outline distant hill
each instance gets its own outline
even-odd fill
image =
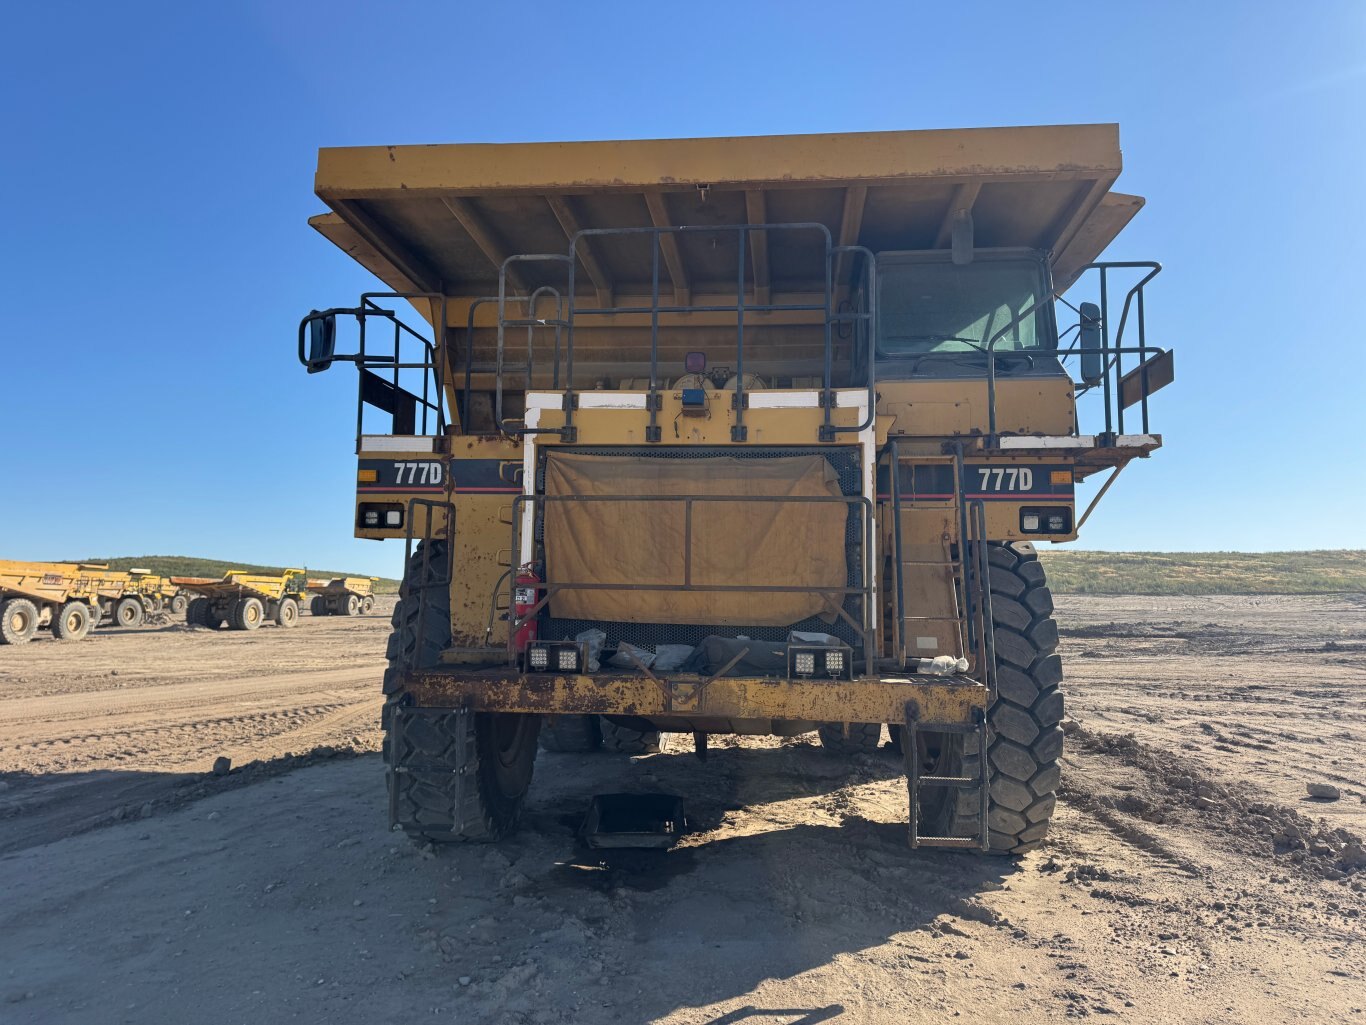
[[[1052,589],[1059,594],[1137,594],[1142,595],[1366,592],[1366,550],[1348,550],[1260,553],[1219,552],[1189,553],[1071,551],[1039,547]],[[149,556],[96,558],[69,561],[105,562],[115,569],[146,568],[166,576],[221,577],[232,568],[272,574],[284,568],[177,556]],[[321,577],[364,575],[305,566],[310,576]],[[376,593],[397,593],[399,581],[382,577],[376,585]]]
[[[1296,594],[1350,592],[1366,592],[1366,550],[1334,550],[1258,553],[1226,552],[1181,553],[1050,550],[1040,546],[1040,554],[1053,590],[1060,594],[1129,594],[1152,595],[1197,594]]]
[[[133,557],[95,557],[62,561],[106,563],[114,570],[142,568],[164,576],[220,578],[233,569],[256,573],[273,574],[281,572],[287,567],[276,567],[247,563],[222,561],[181,556],[144,555]],[[310,577],[326,578],[342,576],[364,576],[368,574],[297,566],[306,570]],[[381,577],[375,585],[375,594],[397,593],[399,581]]]

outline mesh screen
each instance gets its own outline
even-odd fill
[[[862,647],[858,632],[840,616],[833,623],[815,616],[783,627],[763,626],[635,623],[549,618],[542,619],[538,636],[550,640],[568,639],[588,629],[601,629],[607,636],[606,647],[613,647],[622,640],[644,648],[663,643],[697,645],[707,636],[747,637],[762,641],[783,642],[791,629],[833,634],[853,647]],[[860,495],[862,482],[857,447],[788,448],[764,447],[760,448],[683,446],[619,447],[573,447],[566,450],[585,455],[623,455],[668,459],[695,459],[721,457],[759,460],[798,455],[821,455],[837,473],[841,493],[848,497]],[[845,543],[848,587],[862,587],[863,519],[858,504],[851,504],[846,518]],[[843,610],[856,622],[862,622],[860,595],[845,595]],[[546,448],[538,453],[536,493],[544,493]],[[542,507],[538,505],[535,531],[538,544],[543,540]],[[753,600],[763,601],[763,594],[756,593]]]

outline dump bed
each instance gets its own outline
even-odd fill
[[[239,597],[255,597],[265,601],[277,601],[287,594],[294,593],[295,580],[303,575],[301,570],[288,570],[279,575],[266,575],[232,571],[220,580],[200,578],[178,577],[171,578],[172,583],[199,594],[214,598]]]
[[[398,292],[439,292],[459,299],[497,294],[498,267],[509,254],[566,252],[569,238],[584,229],[688,225],[823,223],[840,245],[860,244],[876,251],[946,249],[957,212],[970,212],[979,247],[1030,247],[1051,252],[1056,281],[1064,286],[1101,252],[1143,204],[1141,198],[1109,192],[1122,167],[1117,124],[698,139],[555,143],[347,147],[320,150],[316,194],[332,209],[309,223]],[[695,235],[665,246],[663,275],[682,304],[695,303],[709,290],[734,291],[732,241]],[[599,296],[649,293],[652,265],[644,241],[614,237],[591,240],[579,253],[579,281]],[[772,235],[753,254],[748,283],[761,293],[806,290],[819,273],[799,251],[800,240]],[[532,287],[553,275],[554,268],[524,265],[514,270],[510,284]],[[464,326],[464,309],[450,309],[447,320]]]
[[[679,364],[688,350],[710,351],[720,361],[734,343],[736,315],[715,310],[734,305],[740,264],[746,305],[781,305],[785,312],[755,315],[745,341],[745,367],[758,374],[820,375],[825,342],[819,313],[791,308],[819,302],[826,286],[826,245],[862,246],[875,253],[949,249],[956,221],[970,217],[976,248],[1027,248],[1049,254],[1056,287],[1062,291],[1100,254],[1143,204],[1139,197],[1110,192],[1122,165],[1116,124],[699,139],[517,144],[349,147],[320,150],[315,188],[332,212],[311,218],[314,227],[398,292],[439,294],[443,300],[412,303],[434,325],[445,314],[451,385],[467,366],[473,390],[491,388],[497,359],[497,304],[477,301],[499,293],[499,269],[511,255],[558,254],[560,258],[509,264],[504,283],[506,295],[526,298],[542,286],[567,296],[571,243],[576,308],[648,307],[655,276],[670,308],[690,312],[662,315],[658,358],[666,365]],[[574,333],[574,388],[648,375],[649,316],[578,320]],[[846,253],[829,270],[839,303],[860,269]],[[803,226],[750,232],[741,261],[737,233],[704,229],[745,224]],[[659,258],[645,229],[689,227],[659,236]],[[553,316],[545,300],[534,316]]]
[[[370,595],[377,578],[363,577],[339,577],[330,579],[323,579],[311,578],[307,581],[307,591],[314,593],[353,593],[362,597]]]
[[[13,560],[0,560],[0,596],[11,597],[26,597],[34,601],[62,603],[79,591],[89,577],[89,571],[84,571],[78,564],[26,562]]]

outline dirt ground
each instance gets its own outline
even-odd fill
[[[905,849],[905,784],[890,753],[838,763],[811,741],[714,741],[708,761],[698,762],[685,739],[671,753],[643,758],[541,754],[524,829],[495,847],[420,849],[387,830],[376,710],[388,605],[367,619],[304,618],[298,628],[242,634],[173,626],[102,630],[90,641],[0,649],[0,1022],[462,1022],[891,1023],[961,1019],[1018,1023],[1110,1014],[1131,1022],[1366,1022],[1366,851],[1366,597],[1059,598],[1071,719],[1063,791],[1049,846],[1018,861]],[[692,830],[674,851],[598,857],[579,847],[574,834],[591,794],[668,790],[686,797]],[[1338,800],[1309,799],[1306,783],[1335,785]],[[232,772],[212,774],[217,756],[232,758]]]

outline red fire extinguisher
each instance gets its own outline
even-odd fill
[[[513,608],[515,620],[520,620],[534,608],[540,597],[538,585],[542,583],[533,564],[525,564],[519,570],[515,579]],[[537,620],[532,617],[518,628],[514,637],[514,649],[519,652],[525,652],[528,646],[537,636]]]

